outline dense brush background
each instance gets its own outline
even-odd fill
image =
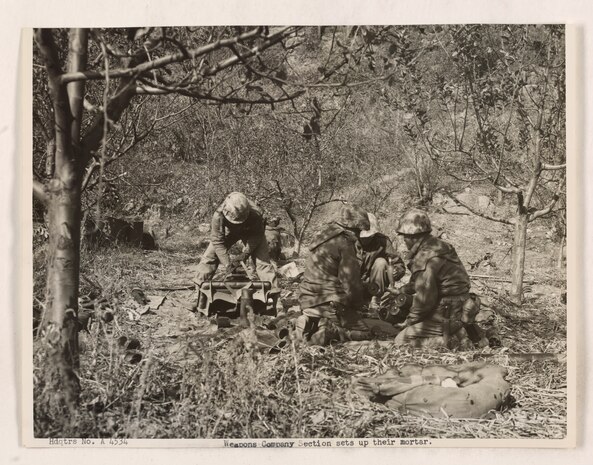
[[[518,119],[502,139],[496,131],[507,121],[504,104],[509,83],[488,50],[501,40],[528,66],[532,66],[552,36],[558,56],[563,56],[563,29],[528,26],[490,27],[486,33],[452,27],[397,27],[389,40],[378,43],[372,28],[361,28],[356,37],[364,46],[349,78],[368,85],[311,88],[301,99],[275,106],[216,105],[177,95],[137,99],[111,131],[104,177],[90,172],[82,201],[87,214],[140,220],[156,240],[159,250],[145,251],[109,241],[98,248],[82,244],[81,296],[102,297],[116,318],[108,323],[96,317],[80,335],[82,407],[74,418],[55,407],[38,373],[43,356],[37,337],[37,322],[43,317],[46,279],[47,230],[42,206],[34,204],[34,231],[35,435],[45,437],[188,438],[324,437],[561,438],[566,434],[566,359],[529,362],[509,359],[505,352],[566,353],[566,281],[564,253],[565,221],[563,193],[555,211],[529,224],[523,305],[516,306],[508,296],[513,226],[484,219],[450,199],[451,193],[478,213],[510,220],[517,212],[515,195],[502,194],[487,180],[473,180],[469,160],[459,157],[436,159],[426,140],[446,146],[453,131],[448,119],[454,93],[462,88],[448,63],[455,47],[468,56],[484,53],[480,101],[493,107],[489,140],[479,139],[477,122],[469,118],[465,129],[482,154],[507,146],[510,172],[520,180],[529,175],[529,146],[532,136]],[[382,346],[317,348],[291,343],[279,353],[261,353],[254,343],[217,330],[209,321],[188,311],[196,297],[192,290],[159,291],[155,288],[189,283],[207,242],[209,218],[228,192],[242,190],[270,215],[278,215],[288,238],[286,252],[302,270],[310,236],[338,211],[342,199],[355,202],[377,215],[383,231],[398,243],[395,231],[400,214],[413,205],[428,209],[435,233],[454,245],[470,273],[504,279],[475,278],[472,282],[500,333],[504,348],[463,352],[417,351]],[[352,376],[378,374],[407,363],[462,363],[486,353],[507,368],[513,397],[504,410],[474,420],[428,419],[404,416],[362,399],[351,390]],[[277,71],[283,79],[304,81],[334,64],[324,60],[334,46],[332,34],[306,27],[300,48]],[[34,68],[34,171],[41,180],[44,176],[51,110],[41,65]],[[134,287],[166,298],[160,307],[137,318],[130,318],[130,292]],[[297,283],[282,280],[284,308],[294,308]],[[563,114],[558,123],[550,153],[564,153]],[[554,192],[544,185],[537,193],[533,208],[543,208]],[[133,360],[118,342],[122,336],[140,341]],[[374,73],[401,69],[389,80],[373,80]],[[90,85],[88,99],[100,104],[100,93]],[[344,29],[342,39],[354,40],[352,30]],[[414,58],[421,47],[429,47],[429,51]],[[242,80],[239,71],[229,79]]]

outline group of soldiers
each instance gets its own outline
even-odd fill
[[[411,209],[401,217],[397,230],[408,250],[406,264],[402,259],[387,236],[381,233],[375,216],[354,204],[343,204],[337,218],[325,224],[311,242],[298,294],[301,313],[296,320],[295,329],[296,337],[310,344],[326,345],[334,341],[363,340],[377,336],[365,316],[380,315],[384,307],[393,305],[393,296],[403,296],[411,302],[394,326],[397,332],[395,343],[400,345],[453,347],[469,343],[476,345],[484,343],[484,336],[474,320],[480,306],[479,298],[470,292],[470,279],[453,246],[431,234],[431,223],[427,213],[418,209]],[[261,210],[242,193],[230,193],[213,215],[211,225],[211,241],[198,266],[196,281],[201,282],[211,279],[221,263],[229,273],[249,261],[255,264],[256,273],[262,281],[269,281],[274,289],[278,289],[278,280],[271,255],[279,255],[278,218],[271,221],[266,235],[266,220]],[[243,245],[242,253],[231,258],[230,248],[240,240]],[[396,289],[395,284],[405,276],[407,267],[411,275],[408,283]]]

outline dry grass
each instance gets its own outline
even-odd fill
[[[344,344],[326,348],[300,346],[293,342],[278,354],[261,354],[254,346],[212,331],[209,321],[197,318],[184,308],[193,298],[190,291],[156,292],[167,296],[163,307],[137,321],[129,320],[126,307],[130,288],[137,287],[148,290],[164,283],[187,282],[198,259],[198,251],[184,246],[182,241],[168,244],[163,251],[152,252],[124,249],[108,249],[84,256],[83,273],[88,280],[100,286],[103,294],[113,305],[116,317],[113,323],[94,322],[88,333],[81,331],[81,361],[82,407],[76,418],[67,421],[63,411],[52,410],[48,397],[52,395],[37,383],[35,390],[35,432],[37,436],[172,438],[365,437],[500,438],[563,438],[566,433],[566,363],[543,361],[534,362],[516,361],[506,356],[504,352],[541,352],[564,353],[566,349],[566,307],[559,303],[561,279],[557,286],[552,277],[543,289],[535,289],[521,308],[510,304],[502,287],[486,282],[474,284],[496,312],[495,320],[505,348],[466,352],[423,351],[376,345],[354,348]],[[455,364],[470,361],[482,353],[494,353],[493,361],[507,367],[513,401],[503,410],[482,419],[432,419],[401,415],[358,396],[351,388],[352,376],[380,374],[389,368],[409,363],[430,364]],[[117,340],[123,335],[140,340],[141,363],[129,363]],[[41,354],[36,350],[35,367],[39,368]],[[84,280],[83,293],[93,287]]]
[[[62,417],[41,419],[38,414],[37,431],[42,436],[58,436],[109,437],[171,438],[292,437],[387,437],[482,438],[562,438],[566,433],[566,390],[565,365],[551,362],[510,362],[503,354],[493,360],[508,368],[514,405],[502,412],[496,412],[483,419],[430,419],[403,415],[367,401],[350,390],[352,376],[380,374],[390,367],[411,363],[430,364],[461,364],[472,359],[472,353],[414,352],[395,348],[371,347],[355,350],[344,347],[315,348],[291,345],[279,354],[270,355],[230,342],[222,345],[208,344],[199,345],[191,335],[178,344],[179,350],[172,354],[157,348],[150,349],[139,365],[126,365],[122,353],[116,346],[114,334],[102,334],[97,330],[82,369],[83,403],[86,407],[73,425],[63,425]],[[191,356],[183,355],[186,347]]]

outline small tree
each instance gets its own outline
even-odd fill
[[[255,57],[261,61],[264,51],[294,35],[298,28],[285,27],[272,30],[258,26],[250,29],[236,28],[177,29],[155,28],[119,30],[72,29],[68,31],[41,29],[35,31],[36,52],[44,64],[52,110],[45,116],[54,119],[49,139],[53,141],[48,159],[50,177],[44,185],[37,178],[34,182],[34,195],[48,207],[49,246],[45,332],[44,340],[49,359],[43,368],[43,381],[69,405],[74,406],[78,400],[79,386],[76,371],[78,367],[78,323],[77,318],[80,257],[81,193],[85,177],[97,161],[104,168],[109,132],[137,96],[177,93],[205,101],[224,103],[267,104],[294,99],[301,91],[291,93],[283,89],[275,95],[264,89],[248,93],[245,89],[275,70],[269,68],[255,76],[240,79],[233,71]],[[88,100],[99,95],[103,98],[97,102],[102,110],[96,113],[86,111]]]
[[[338,124],[333,116],[342,111],[342,106],[347,104],[341,99],[330,99],[338,108],[323,110],[318,98],[312,98],[298,111],[287,109],[274,115],[253,115],[246,129],[236,124],[233,134],[236,166],[232,170],[235,178],[232,184],[239,186],[269,209],[284,213],[290,222],[290,229],[295,241],[295,252],[299,253],[309,226],[316,212],[324,205],[341,200],[337,196],[339,189],[347,184],[349,167],[348,154],[336,150],[335,141]],[[323,112],[329,116],[322,117]]]
[[[478,211],[450,194],[453,200],[481,217],[513,226],[515,231],[512,259],[512,275],[511,296],[517,302],[521,302],[528,223],[551,213],[565,190],[565,83],[564,30],[561,26],[462,26],[434,30],[434,41],[441,47],[443,67],[426,73],[422,81],[423,103],[414,109],[415,133],[420,139],[426,152],[450,176],[465,183],[488,182],[505,195],[514,195],[517,208],[514,218],[501,218]]]

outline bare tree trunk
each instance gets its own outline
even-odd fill
[[[301,240],[300,242],[299,238],[295,238],[295,243],[294,248],[295,246],[295,251],[296,255],[300,255],[301,244]]]
[[[305,227],[302,227],[299,235],[295,240],[295,251],[297,255],[300,255],[300,251],[302,244],[303,239],[305,231]]]
[[[562,269],[564,252],[564,249],[566,237],[564,235],[561,240],[558,252],[557,265],[557,269]]]
[[[515,228],[513,248],[511,274],[512,282],[510,296],[511,294],[511,299],[517,303],[521,303],[522,297],[525,259],[526,241],[527,237],[528,215],[519,213],[516,219]]]
[[[418,197],[422,202],[423,194],[423,183],[421,173],[418,164],[418,155],[419,154],[415,153],[415,157],[413,165],[418,196]]]
[[[37,31],[37,42],[44,57],[48,74],[50,92],[54,109],[55,157],[53,178],[47,185],[48,203],[49,252],[47,268],[47,318],[44,322],[44,339],[47,362],[41,366],[43,381],[53,394],[58,405],[65,404],[72,409],[78,404],[80,386],[76,372],[79,367],[78,338],[78,322],[77,318],[80,258],[79,254],[81,215],[80,188],[82,170],[80,164],[80,130],[84,89],[84,81],[65,86],[59,83],[60,68],[59,59],[51,30],[46,29]],[[84,29],[71,29],[69,37],[70,49],[68,59],[69,71],[83,70],[86,66],[88,31]]]
[[[297,255],[300,255],[300,251],[303,240],[306,232],[314,214],[315,210],[320,206],[316,204],[319,194],[319,190],[315,196],[311,207],[306,217],[303,222],[297,237],[295,239],[295,250]]]
[[[45,338],[49,360],[44,369],[48,371],[45,377],[59,397],[72,407],[77,403],[80,390],[76,373],[79,366],[77,310],[78,306],[80,226],[80,193],[79,184],[75,178],[70,183],[58,178],[50,182],[50,199],[48,211],[49,221],[49,251],[47,289],[47,304],[49,320],[45,329]]]
[[[44,327],[44,338],[47,362],[41,367],[43,382],[61,405],[63,400],[71,409],[75,408],[79,400],[80,386],[76,372],[79,367],[78,338],[78,301],[80,260],[81,188],[84,170],[94,152],[103,143],[105,113],[109,115],[109,120],[113,123],[117,121],[135,94],[134,76],[121,79],[114,98],[110,99],[105,112],[94,119],[82,139],[81,128],[85,87],[84,80],[71,82],[65,85],[60,81],[62,69],[51,29],[38,29],[36,33],[36,41],[45,63],[54,113],[55,149],[54,175],[47,188],[49,243],[47,287],[47,316]],[[88,29],[71,29],[69,35],[68,72],[85,71],[87,62]],[[128,59],[124,63],[129,66],[135,62]]]
[[[299,231],[298,224],[296,219],[292,214],[292,212],[289,213],[288,210],[284,210],[287,211],[287,212],[292,224],[293,230],[293,234],[295,242],[294,245],[295,251],[298,255],[300,252],[301,244]]]

